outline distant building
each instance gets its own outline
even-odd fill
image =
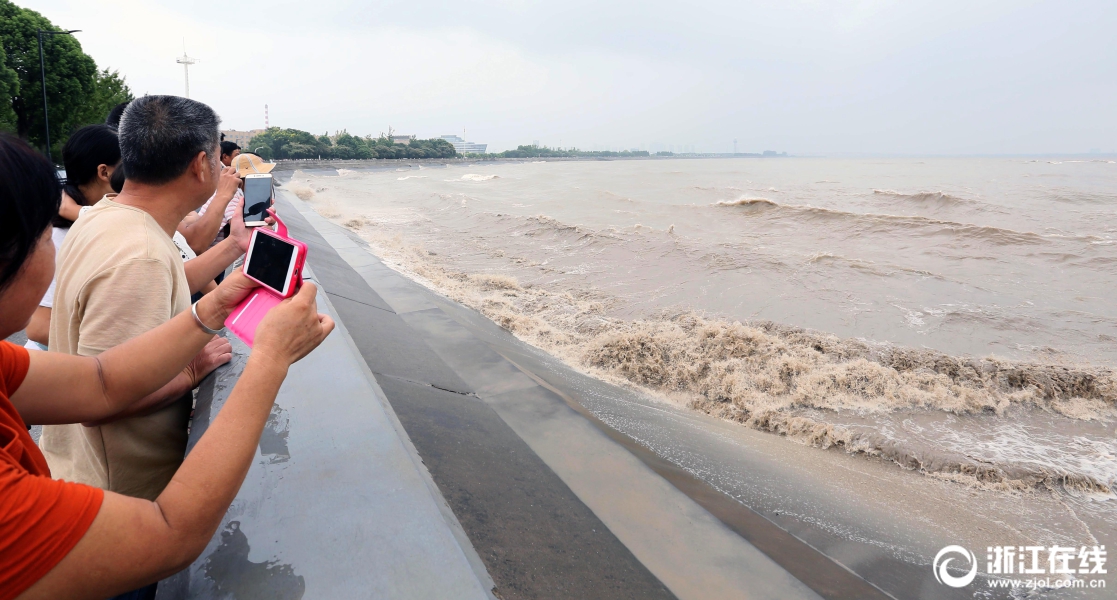
[[[778,152],[770,150],[764,150],[762,156],[767,157],[785,157],[787,156],[786,152]]]
[[[417,137],[413,135],[393,135],[391,139],[394,144],[408,145],[411,141]]]
[[[233,142],[242,148],[246,152],[251,152],[252,150],[249,146],[252,140],[255,136],[263,133],[266,129],[257,129],[248,131],[228,130],[222,130],[221,133],[225,135],[225,140]]]
[[[487,144],[469,142],[456,135],[441,135],[442,139],[452,144],[457,152],[461,154],[470,153],[486,153]]]

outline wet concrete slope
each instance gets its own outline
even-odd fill
[[[310,262],[369,368],[374,374],[427,468],[490,573],[500,598],[671,598],[671,592],[642,564],[476,393],[479,381],[466,382],[440,358],[414,330],[361,278],[333,247],[362,252],[339,230],[326,229],[322,234],[296,212],[281,204],[292,235],[308,243]],[[361,258],[350,251],[350,258]]]

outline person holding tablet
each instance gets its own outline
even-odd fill
[[[165,487],[152,499],[131,497],[87,485],[52,479],[49,466],[27,432],[28,424],[84,423],[106,419],[131,409],[176,376],[213,337],[231,311],[256,285],[238,271],[189,309],[151,329],[95,356],[29,351],[5,341],[0,343],[0,600],[19,598],[105,598],[149,585],[188,566],[202,551],[218,526],[248,470],[273,403],[290,365],[312,351],[333,330],[333,320],[316,312],[314,283],[304,283],[299,292],[273,309],[259,325],[252,354],[222,410]],[[54,274],[54,248],[49,227],[59,207],[60,189],[52,164],[18,138],[0,133],[0,339],[24,329]]]

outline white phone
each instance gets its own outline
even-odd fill
[[[250,278],[275,292],[281,298],[286,298],[294,294],[297,289],[302,264],[305,259],[306,251],[305,244],[279,235],[266,228],[262,227],[254,230],[244,262],[243,273]]]
[[[273,191],[273,179],[271,174],[249,174],[245,176],[243,214],[245,227],[257,227],[267,225],[264,220],[267,215],[267,209],[272,205]]]

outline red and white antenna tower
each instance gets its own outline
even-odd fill
[[[268,129],[269,127],[268,104],[265,104],[265,129]]]

